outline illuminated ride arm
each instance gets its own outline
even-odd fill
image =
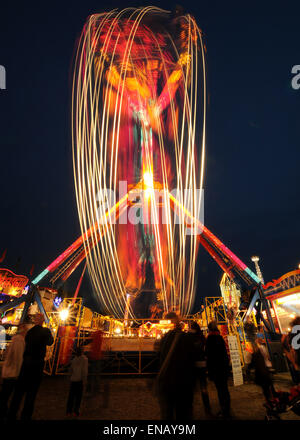
[[[150,98],[150,90],[146,83],[140,81],[134,76],[127,76],[125,73],[125,80],[122,76],[118,71],[118,70],[114,64],[111,64],[106,74],[106,79],[108,84],[113,87],[114,91],[118,94],[121,92],[126,99],[130,98],[131,102],[136,102],[136,107],[140,107],[140,102]],[[132,71],[130,63],[127,65],[130,67],[126,68],[131,72]]]
[[[191,56],[186,52],[180,55],[180,56],[176,66],[168,78],[164,87],[159,97],[155,102],[148,105],[147,110],[149,116],[150,122],[151,127],[156,131],[158,131],[158,121],[160,117],[163,112],[170,104],[173,99],[184,76],[183,67],[189,65],[191,61]]]
[[[116,215],[128,202],[128,193],[121,199],[101,217],[100,221],[94,224],[86,233],[81,236],[70,246],[57,258],[42,272],[32,281],[32,285],[36,285],[44,278],[50,273],[54,272],[58,267],[62,264],[77,250],[86,242],[91,238],[92,234],[96,235],[99,239],[100,236],[99,231],[104,221],[110,221],[105,219],[107,219],[113,215]],[[80,254],[79,258],[82,258],[82,254]]]
[[[257,301],[260,301],[266,310],[268,321],[265,320],[261,312],[259,312],[260,316],[266,327],[271,333],[276,333],[275,327],[273,321],[270,311],[267,299],[265,298],[260,278],[248,267],[228,248],[197,219],[173,196],[168,192],[171,207],[174,211],[180,209],[184,216],[184,221],[187,227],[192,228],[197,235],[197,239],[203,247],[207,250],[217,263],[228,276],[236,282],[242,281],[248,285],[248,287],[255,289],[255,292],[248,307],[247,311],[243,319],[245,321],[253,309]]]
[[[191,61],[191,54],[190,56],[187,52],[181,54],[175,68],[167,80],[167,81],[160,96],[157,101],[157,106],[161,114],[169,104],[174,97],[177,90],[180,84],[180,82],[183,77],[183,67],[189,65]]]

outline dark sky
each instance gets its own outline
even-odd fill
[[[195,2],[188,0],[184,2],[185,11],[193,14],[204,33],[207,52],[209,103],[208,112],[207,156],[205,176],[205,225],[248,265],[252,268],[251,255],[259,254],[265,282],[296,268],[300,262],[299,194],[300,134],[300,91],[291,87],[292,67],[300,64],[300,5],[295,2],[245,1],[236,3],[210,0]],[[7,248],[7,256],[2,266],[14,269],[20,256],[18,272],[27,274],[34,262],[36,276],[80,235],[74,192],[71,150],[70,122],[71,64],[75,43],[89,14],[118,7],[146,5],[144,2],[61,1],[47,2],[7,2],[1,5],[0,28],[0,65],[5,66],[7,75],[7,90],[0,91],[1,205],[0,254]],[[201,250],[198,268],[198,296],[214,296],[220,293],[218,285],[222,272],[205,252]],[[150,3],[170,10],[174,8],[174,3],[163,1]],[[88,299],[92,298],[92,291],[86,279],[82,293]],[[75,273],[65,288],[75,286],[81,273]]]

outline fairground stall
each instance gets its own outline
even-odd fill
[[[281,333],[287,333],[291,330],[290,325],[291,321],[297,316],[300,316],[300,269],[298,269],[285,274],[276,280],[267,283],[264,287],[265,294],[272,305],[276,318],[277,323]]]

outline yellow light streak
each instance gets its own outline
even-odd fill
[[[132,130],[131,119],[138,117],[143,141],[143,152],[141,176],[154,225],[148,227],[154,238],[153,256],[158,266],[157,283],[160,287],[165,311],[176,309],[183,315],[189,314],[194,301],[195,289],[195,269],[197,253],[197,236],[186,236],[184,206],[192,206],[190,216],[197,219],[196,189],[203,189],[204,176],[206,105],[206,90],[204,50],[201,33],[194,19],[188,14],[180,18],[183,37],[178,44],[166,31],[165,36],[174,60],[167,59],[159,42],[159,36],[146,27],[152,40],[153,56],[147,52],[146,43],[137,35],[143,28],[145,18],[169,12],[151,6],[143,8],[127,8],[120,11],[114,10],[104,14],[93,14],[87,21],[78,46],[75,63],[72,97],[72,132],[74,177],[77,206],[82,234],[90,230],[91,240],[85,242],[88,270],[94,289],[105,312],[121,318],[128,312],[129,319],[135,319],[127,300],[126,289],[128,274],[132,273],[131,262],[124,258],[124,247],[121,237],[124,231],[115,221],[117,210],[126,214],[128,195],[122,197],[116,206],[108,209],[97,200],[99,192],[109,199],[109,189],[118,194],[120,179],[125,181],[122,166],[127,153],[134,157],[132,144],[128,141],[128,153],[124,152],[124,126]],[[161,225],[161,215],[153,197],[157,171],[156,162],[160,162],[159,181],[164,190],[163,209],[167,224]],[[173,200],[167,195],[174,187],[178,187],[178,225],[171,209]],[[135,44],[138,38],[142,54],[137,57]],[[131,24],[125,35],[122,27],[127,19]],[[158,74],[163,85],[160,93],[156,85]],[[183,192],[187,187],[192,190],[189,196]],[[154,136],[156,140],[156,156],[154,161]],[[200,126],[200,132],[196,140],[196,131]],[[128,247],[133,247],[135,243],[127,243]],[[201,74],[198,80],[198,70]]]

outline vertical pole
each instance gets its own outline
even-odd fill
[[[33,289],[35,290],[34,297],[35,301],[36,301],[41,312],[44,316],[45,321],[48,325],[49,322],[49,319],[42,302],[40,294],[36,287]]]
[[[271,315],[269,306],[268,301],[265,297],[262,286],[260,283],[257,289],[262,302],[265,306],[266,313],[270,328],[273,333],[276,333],[276,330],[274,324],[273,319]]]
[[[87,263],[86,263],[83,270],[77,286],[72,302],[72,306],[74,306],[76,300],[81,286],[84,274],[86,269]]]
[[[206,307],[207,309],[206,301],[206,297],[205,299],[205,308],[204,309],[206,317],[207,327],[208,325],[208,319],[207,312]]]
[[[139,362],[138,371],[140,375],[142,373],[141,368],[141,348],[142,350],[141,343],[141,338],[139,338]]]
[[[275,304],[274,305],[273,301],[271,301],[272,306],[274,313],[274,314],[276,318],[277,323],[281,334],[283,333],[279,318],[278,317],[278,316]]]
[[[83,319],[84,311],[84,306],[81,299],[79,307],[79,315],[77,331],[77,342],[76,346],[79,347],[80,341],[81,327]]]
[[[27,294],[27,298],[26,298],[22,313],[20,321],[20,324],[23,324],[28,314],[28,311],[30,307],[31,303],[34,299],[34,293],[35,287],[32,285],[31,284],[29,292]]]

